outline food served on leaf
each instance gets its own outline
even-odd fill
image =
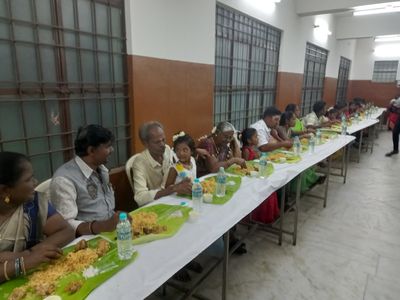
[[[54,293],[56,289],[57,281],[64,276],[74,272],[81,272],[86,268],[98,260],[102,256],[107,253],[110,248],[109,242],[102,240],[99,241],[96,248],[89,248],[87,242],[82,240],[75,247],[75,251],[71,252],[64,256],[46,265],[30,275],[26,284],[13,290],[8,299],[11,300],[18,300],[22,299],[30,294],[43,298]],[[79,290],[83,284],[79,284],[75,281],[70,283],[67,288],[71,294]]]
[[[279,153],[279,152],[277,153],[272,153],[268,155],[267,159],[273,162],[279,162],[283,159],[286,159],[286,155],[283,153]]]
[[[66,292],[71,295],[72,294],[76,293],[83,285],[84,284],[83,280],[77,280],[69,283],[65,288],[65,292]]]
[[[143,235],[152,234],[158,234],[167,231],[167,226],[158,224],[158,215],[154,212],[138,212],[133,215],[132,230],[133,234],[133,238],[135,238]]]
[[[286,162],[291,163],[296,162],[300,160],[300,156],[298,156],[293,153],[286,151],[285,152],[281,152],[271,153],[268,155],[267,159],[275,163],[284,163]]]
[[[203,193],[205,193],[214,194],[216,187],[216,182],[215,177],[210,177],[212,178],[208,178],[202,181],[201,184],[203,189]]]
[[[258,172],[258,167],[253,164],[246,162],[246,168],[242,168],[241,166],[237,165],[236,164],[232,166],[232,169],[231,169],[233,173],[238,175],[245,176],[250,176],[252,171]]]

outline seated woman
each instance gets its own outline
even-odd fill
[[[318,176],[313,168],[309,168],[303,173],[301,185],[301,194],[313,187],[317,184],[322,184],[325,180],[327,176]],[[290,111],[286,111],[286,112],[282,114],[280,122],[279,131],[283,139],[291,139],[293,136],[291,128],[292,128],[295,122],[294,119],[294,113]],[[291,192],[295,192],[297,184],[296,185],[297,178],[291,186]],[[302,138],[306,138],[310,137],[311,132],[310,134],[304,134],[298,137]]]
[[[47,201],[40,199],[34,189],[37,182],[34,178],[32,166],[27,157],[19,153],[7,152],[0,152],[0,260],[1,264],[0,271],[0,282],[23,275],[29,270],[38,266],[42,263],[58,258],[62,255],[61,247],[65,245],[74,239],[74,231],[70,226],[55,210]]]
[[[245,167],[245,160],[241,158],[240,146],[236,138],[234,138],[235,130],[234,126],[228,122],[221,122],[216,127],[214,131],[211,135],[200,139],[197,148],[206,150],[209,155],[204,155],[199,157],[197,163],[197,175],[200,177],[210,173],[217,173],[220,167],[227,168],[234,164],[236,164]]]
[[[227,168],[234,164],[237,164],[243,167],[246,166],[245,160],[241,156],[240,146],[236,138],[234,138],[235,130],[234,126],[228,122],[220,122],[213,131],[211,135],[201,138],[197,147],[199,149],[203,149],[207,151],[207,155],[199,156],[197,162],[197,174],[199,178],[210,173],[217,173],[220,167]],[[246,246],[243,242],[235,252],[237,254],[242,254],[247,253]],[[232,246],[236,244],[237,240],[231,232],[230,237],[231,237],[230,244]]]
[[[295,123],[293,127],[291,127],[291,132],[292,136],[300,136],[311,133],[315,133],[315,130],[311,128],[306,129],[303,123],[300,119],[300,107],[296,104],[287,104],[285,111],[287,112],[291,112],[294,114],[295,118]]]

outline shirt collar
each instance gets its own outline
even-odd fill
[[[261,121],[267,132],[270,132],[271,130],[267,125],[264,119],[259,120]]]
[[[95,171],[87,165],[79,156],[76,156],[75,159],[75,161],[82,172],[87,179],[89,179],[92,174]],[[108,172],[108,170],[104,165],[100,165],[99,168],[102,171]]]
[[[154,159],[151,155],[148,149],[144,150],[147,158],[153,168],[161,166],[165,163],[165,160],[169,160],[171,158],[167,156],[170,151],[170,149],[168,145],[166,145],[166,148],[163,155],[163,163],[161,164]]]

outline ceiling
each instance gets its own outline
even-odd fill
[[[348,39],[374,37],[380,35],[387,35],[400,34],[400,12],[391,13],[360,16],[353,16],[354,7],[367,5],[380,4],[391,2],[387,0],[380,1],[378,0],[318,0],[295,0],[296,6],[296,13],[300,16],[311,16],[327,14],[332,14],[336,19],[336,23],[335,34],[337,39]],[[400,1],[395,1],[395,5],[400,4]]]

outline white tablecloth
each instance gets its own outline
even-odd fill
[[[348,126],[347,132],[348,134],[352,134],[359,131],[369,127],[378,123],[380,121],[375,118],[371,118],[369,119],[365,119],[356,124],[355,124],[353,120],[353,124],[349,127]]]
[[[304,154],[301,162],[294,164],[283,164],[275,165],[275,171],[268,179],[248,178],[243,178],[241,187],[230,201],[223,205],[204,204],[201,217],[197,221],[192,223],[188,221],[174,237],[134,247],[139,253],[137,260],[122,270],[91,293],[87,299],[143,299],[153,292],[185,265],[197,256],[232,227],[253,210],[271,194],[279,188],[283,186],[300,173],[334,153],[354,140],[354,136],[340,136],[337,138],[329,141],[323,145],[316,146],[314,154]],[[153,205],[158,203],[179,204],[186,199],[173,196],[167,196],[149,205]]]
[[[372,113],[370,118],[373,119],[377,119],[382,115],[385,110],[386,112],[386,108],[379,107],[376,112]]]

